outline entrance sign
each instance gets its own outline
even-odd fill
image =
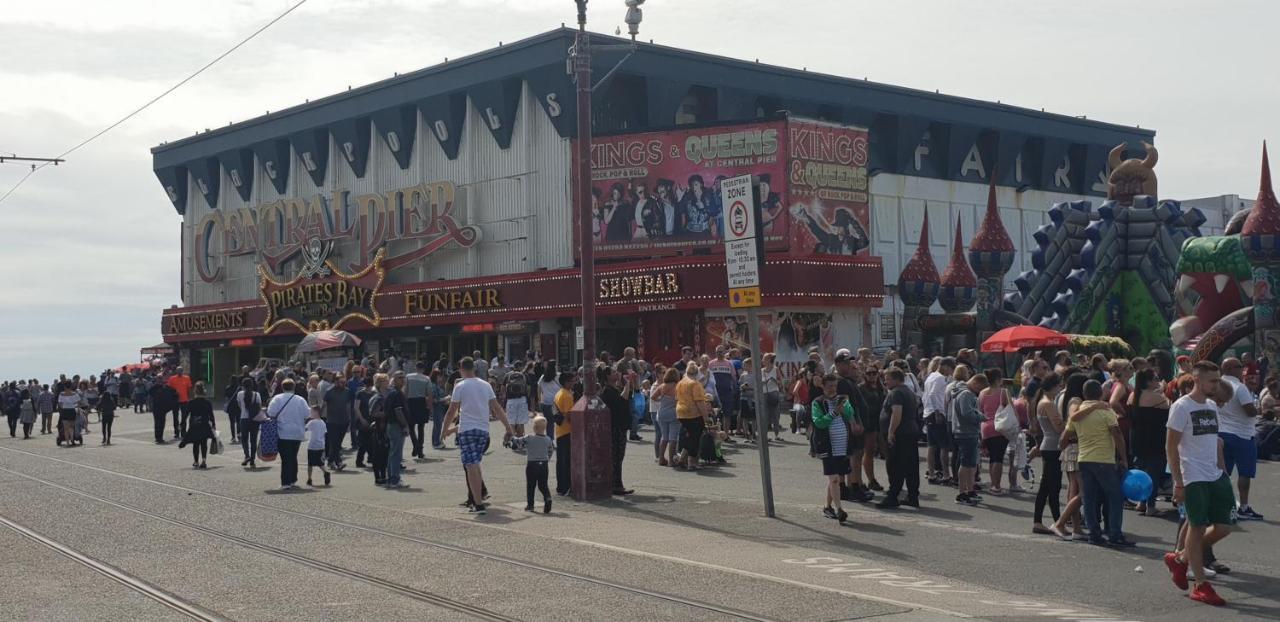
[[[290,324],[307,333],[323,330],[336,329],[349,320],[359,318],[374,326],[381,324],[381,317],[374,304],[374,299],[384,280],[385,272],[383,265],[384,251],[380,250],[369,265],[356,274],[344,274],[332,261],[325,258],[322,265],[307,265],[293,281],[279,282],[272,279],[267,268],[260,266],[260,295],[267,308],[267,316],[262,329],[267,335],[282,324]]]
[[[760,305],[760,263],[758,237],[758,224],[751,175],[744,175],[724,180],[721,185],[726,207],[725,258],[731,307],[755,307]]]

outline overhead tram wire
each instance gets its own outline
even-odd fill
[[[58,155],[55,159],[61,159],[83,147],[142,112],[163,98],[192,80],[255,38],[260,34],[306,3],[309,0],[300,0],[268,22],[191,74],[115,122]],[[29,178],[36,172],[50,164],[46,163],[34,167],[12,187],[0,197],[0,205],[11,195]]]

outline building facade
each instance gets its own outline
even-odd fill
[[[928,212],[935,255],[947,256],[951,240],[972,238],[994,176],[1002,213],[1020,251],[1011,276],[1029,263],[1031,236],[1054,201],[1104,196],[1107,152],[1117,144],[1152,140],[1154,132],[640,43],[596,91],[593,103],[592,206],[573,206],[574,86],[565,68],[574,32],[563,29],[154,148],[154,170],[182,219],[182,304],[163,311],[162,332],[196,374],[214,381],[262,357],[287,358],[303,333],[325,327],[348,329],[366,340],[366,348],[430,357],[480,352],[519,357],[532,350],[567,363],[578,360],[575,335],[579,308],[577,219],[592,217],[597,266],[598,344],[608,350],[637,345],[647,359],[674,359],[683,344],[699,350],[746,341],[744,318],[729,308],[725,285],[719,180],[748,172],[761,183],[766,254],[763,276],[763,340],[786,365],[798,364],[815,346],[827,357],[836,347],[894,346],[895,302],[885,292],[913,251]],[[623,56],[605,52],[596,57],[596,76],[604,76]]]

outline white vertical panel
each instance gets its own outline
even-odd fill
[[[453,212],[460,225],[474,225],[481,230],[481,241],[469,251],[451,244],[418,263],[388,275],[387,283],[407,283],[526,272],[541,268],[556,269],[573,266],[572,244],[564,243],[572,237],[569,178],[571,168],[570,141],[560,137],[526,85],[514,123],[511,146],[501,150],[477,111],[469,105],[457,159],[449,160],[420,116],[409,167],[402,170],[375,126],[370,133],[371,143],[364,177],[357,178],[331,139],[325,184],[317,187],[294,152],[290,156],[288,185],[285,194],[277,193],[258,161],[250,201],[242,201],[224,173],[218,203],[224,214],[290,197],[309,202],[319,195],[330,201],[337,190],[347,191],[352,204],[360,195],[377,194],[434,181],[451,181],[466,195]],[[187,305],[247,300],[256,298],[258,253],[227,259],[223,282],[205,285],[196,274],[194,259],[194,230],[211,210],[192,181],[184,222]],[[355,240],[337,244],[331,257],[344,266],[361,261]],[[390,242],[388,252],[395,255],[418,247],[417,240]],[[282,276],[296,270],[299,262],[296,258],[281,268]]]
[[[939,253],[944,253],[950,246],[950,235],[953,226],[950,221],[953,217],[951,214],[952,210],[950,204],[940,201],[927,201],[926,204],[929,215],[930,227],[929,233],[930,251],[936,258]]]

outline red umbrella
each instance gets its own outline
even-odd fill
[[[1027,348],[1061,347],[1069,345],[1069,338],[1065,335],[1054,330],[1037,326],[1022,325],[1005,328],[999,331],[982,343],[981,351],[985,353],[1000,353],[1015,352]]]

